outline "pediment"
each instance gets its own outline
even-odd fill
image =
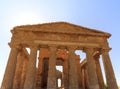
[[[20,30],[31,31],[44,32],[59,33],[76,34],[81,35],[86,35],[101,36],[109,37],[112,36],[108,33],[93,29],[88,28],[81,26],[75,25],[70,23],[64,22],[54,22],[52,23],[48,23],[40,24],[32,25],[28,25],[18,26],[13,29],[16,30]]]

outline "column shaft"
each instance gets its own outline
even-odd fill
[[[82,74],[80,61],[80,57],[78,56],[76,58],[77,72],[78,76],[77,74],[78,78],[78,84],[80,89],[84,88],[83,87],[82,82]]]
[[[89,82],[88,77],[88,73],[86,68],[84,68],[84,78],[85,82],[84,80],[85,85],[85,89],[89,89]]]
[[[87,61],[87,70],[88,74],[89,84],[90,89],[99,89],[98,81],[96,71],[95,60],[94,62],[93,54],[94,50],[91,48],[86,48],[85,51],[86,51]]]
[[[64,89],[69,89],[68,86],[68,60],[67,58],[64,62],[63,67],[63,72],[64,76],[63,74],[64,79],[63,77],[64,81],[63,79],[64,84],[62,85],[64,85]]]
[[[99,56],[95,58],[96,68],[97,76],[100,89],[105,89],[105,87],[103,77],[101,69],[99,60]]]
[[[82,69],[82,83],[83,89],[85,89],[85,77],[84,79],[85,74],[84,71],[85,71],[83,67]]]
[[[22,50],[21,53],[20,51],[18,55],[16,69],[14,79],[13,89],[20,89],[21,79],[22,72],[23,64],[24,58],[23,60],[23,55]]]
[[[77,68],[75,58],[75,48],[74,47],[70,47],[69,50],[69,89],[79,89],[78,86],[78,81],[77,72]]]
[[[48,77],[47,84],[47,89],[56,89],[56,85],[57,87],[56,82],[56,47],[50,47],[50,52],[49,65]]]
[[[31,47],[31,52],[30,53],[28,66],[26,76],[25,84],[24,85],[24,89],[34,89],[35,78],[36,72],[36,61],[37,51],[37,47],[33,48],[35,47]]]
[[[12,89],[13,81],[15,72],[17,59],[18,49],[16,48],[12,48],[10,53],[7,65],[4,76],[2,84],[1,89]]]
[[[24,85],[26,77],[27,68],[29,60],[29,58],[27,57],[25,57],[24,60],[22,72],[21,76],[21,80],[20,89],[23,89],[24,87]]]
[[[108,52],[108,50],[103,50],[102,53],[102,57],[105,71],[107,84],[108,85],[108,89],[118,89],[117,83],[115,77],[112,65],[110,59]]]

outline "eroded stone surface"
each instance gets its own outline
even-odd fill
[[[100,65],[99,64],[99,56],[102,55],[103,62],[107,80],[108,89],[118,89],[113,70],[108,51],[110,49],[107,40],[111,35],[108,33],[76,25],[64,22],[56,22],[52,23],[47,23],[43,24],[31,25],[18,26],[14,28],[13,27],[11,41],[9,44],[11,48],[11,52],[9,58],[2,84],[1,89],[104,89],[104,83]],[[86,59],[81,62],[80,61],[80,55],[76,55],[75,52],[76,50],[80,50],[86,53]],[[62,66],[64,70],[60,71],[56,70],[56,66]],[[58,83],[58,79],[62,80],[61,81],[61,85],[59,88]],[[25,48],[30,48],[30,55],[28,52]]]

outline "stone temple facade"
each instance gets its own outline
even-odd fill
[[[11,50],[5,72],[3,80],[1,87],[1,89],[106,89],[104,83],[103,75],[101,69],[100,60],[100,56],[102,56],[102,60],[105,72],[106,81],[108,89],[118,89],[114,73],[110,59],[109,54],[110,48],[107,40],[111,35],[108,33],[76,25],[65,22],[55,22],[51,23],[47,23],[35,25],[26,25],[14,27],[12,31],[11,29],[12,35],[11,41],[9,44]],[[81,50],[86,54],[86,58],[81,63],[80,60],[80,56],[75,54],[76,49],[77,50]],[[55,66],[61,66],[63,67],[63,71],[58,71]],[[60,88],[58,85],[58,78],[59,80],[60,78],[61,82]],[[27,50],[28,47],[30,50],[30,54]]]

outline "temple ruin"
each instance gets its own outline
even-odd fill
[[[48,23],[33,25],[28,25],[18,26],[14,27],[11,31],[12,35],[11,41],[9,45],[11,49],[9,57],[1,87],[1,89],[106,89],[104,83],[104,81],[100,63],[100,56],[102,56],[102,61],[104,66],[106,81],[108,89],[118,89],[114,73],[110,59],[109,54],[110,48],[107,40],[111,35],[108,33],[88,28],[80,26],[65,22],[54,22],[52,23]],[[86,54],[86,58],[82,61],[80,61],[80,55],[75,54],[75,50],[80,50],[84,53]],[[61,71],[57,70],[55,66],[61,66],[63,70]],[[30,49],[30,54],[29,52],[27,49]],[[58,80],[60,80],[60,86]]]

